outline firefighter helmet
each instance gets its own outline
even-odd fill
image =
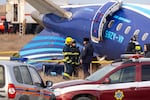
[[[67,37],[65,41],[65,44],[69,44],[74,40],[70,37]]]

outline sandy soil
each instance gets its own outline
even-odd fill
[[[35,35],[31,35],[30,33],[30,35],[26,35],[12,34],[0,34],[0,46],[1,44],[0,50],[1,52],[6,51],[18,51],[19,50],[32,39]]]

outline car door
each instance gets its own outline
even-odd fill
[[[37,91],[38,89],[39,95],[40,93],[39,99],[42,100],[46,100],[46,99],[43,93],[44,93],[43,87],[44,89],[44,84],[40,76],[36,70],[35,68],[34,70],[34,68],[30,66],[29,68],[33,82],[34,87]]]
[[[6,87],[5,84],[5,73],[4,66],[0,65],[0,100],[6,100],[7,99],[7,95],[5,87]]]
[[[22,86],[21,86],[24,91],[23,94],[24,94],[21,98],[21,100],[39,100],[40,95],[39,90],[40,89],[36,89],[34,83],[33,85],[33,81],[30,73],[27,65],[21,65],[20,68],[20,70],[23,82]]]
[[[139,100],[150,100],[150,94],[149,96],[150,90],[150,64],[143,64],[145,65],[141,65],[141,75],[140,79],[141,77],[141,82],[138,83],[137,94],[138,97],[142,99]]]
[[[136,92],[135,90],[137,86],[137,82],[135,81],[136,79],[136,66],[134,65],[130,65],[132,66],[126,66],[119,69],[115,71],[107,77],[110,81],[110,83],[109,84],[105,84],[101,86],[100,87],[101,91],[100,96],[100,100],[141,100],[138,98],[136,98]]]

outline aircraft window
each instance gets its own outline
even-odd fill
[[[131,26],[129,26],[125,29],[124,33],[127,34],[128,34],[131,29]]]
[[[136,31],[135,29],[134,35],[139,35],[140,30],[138,28]]]
[[[114,20],[111,20],[108,25],[108,28],[111,28],[114,22]]]
[[[116,29],[118,32],[121,28],[123,24],[121,23],[120,22],[116,28]]]
[[[148,37],[149,33],[144,33],[142,37],[142,41],[145,41]]]

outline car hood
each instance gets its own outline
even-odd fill
[[[70,86],[78,85],[87,84],[91,83],[91,81],[85,80],[70,80],[72,81],[68,81],[56,83],[52,86],[52,89],[61,88],[62,88]]]

